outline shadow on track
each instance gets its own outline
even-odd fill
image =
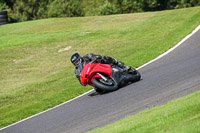
[[[133,84],[132,82],[130,82],[126,84],[117,89],[117,90],[114,90],[114,91],[102,91],[102,92],[96,92],[96,91],[92,92],[91,94],[87,95],[91,97],[93,97],[93,96],[97,96],[97,95],[105,95],[105,94],[108,94],[119,90],[119,89],[122,89],[127,86]],[[144,80],[142,79],[139,81]],[[133,82],[136,83],[136,82]],[[138,81],[137,81],[138,82]]]

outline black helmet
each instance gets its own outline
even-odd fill
[[[77,66],[83,61],[82,57],[77,53],[75,53],[71,56],[71,60],[72,64],[75,64],[73,65]]]

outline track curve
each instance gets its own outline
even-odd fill
[[[195,91],[200,90],[200,31],[197,31],[195,34],[185,41],[176,49],[160,59],[144,67],[139,70],[141,72],[143,80],[125,87],[114,92],[101,95],[94,95],[94,92],[90,92],[90,93],[70,102],[59,107],[26,120],[8,127],[1,130],[0,129],[0,133],[60,133],[68,132],[72,133],[81,132],[85,132],[95,128],[103,126],[120,119],[128,115],[136,113],[144,109],[159,105],[176,98],[186,95]]]

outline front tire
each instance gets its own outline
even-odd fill
[[[113,91],[118,89],[118,85],[117,84],[113,79],[109,79],[109,82],[108,80],[106,84],[105,81],[103,83],[102,80],[103,79],[99,78],[95,77],[97,78],[93,78],[91,82],[93,83],[91,84],[94,84],[97,88],[108,91]]]

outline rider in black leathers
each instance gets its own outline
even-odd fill
[[[134,73],[135,69],[129,66],[127,66],[122,62],[108,56],[103,56],[90,53],[87,54],[83,56],[83,57],[78,54],[79,53],[74,53],[71,57],[71,61],[73,65],[74,63],[75,67],[75,75],[78,79],[81,84],[80,79],[80,71],[78,70],[78,66],[83,62],[87,63],[86,64],[94,60],[96,60],[96,62],[99,62],[103,64],[107,64],[116,65],[121,68],[125,71],[128,71],[130,73]]]

